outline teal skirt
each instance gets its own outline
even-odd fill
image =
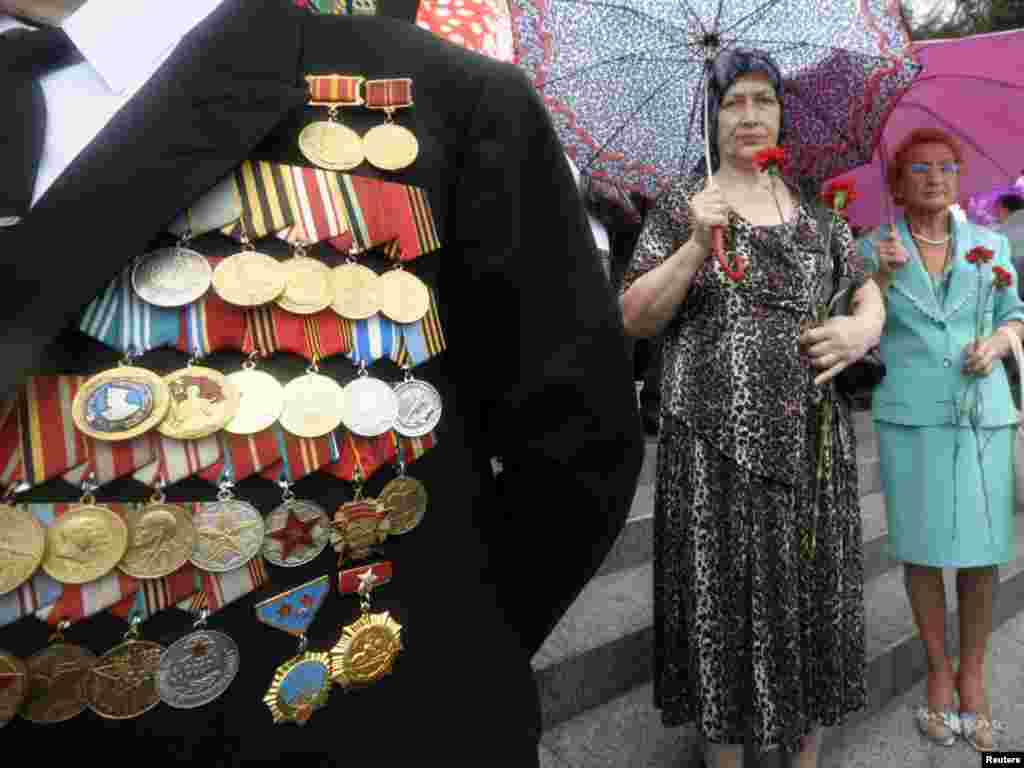
[[[979,430],[979,438],[985,446],[979,463],[978,441],[971,429],[948,426],[908,426],[876,421],[879,439],[880,471],[887,511],[889,553],[892,558],[909,563],[939,567],[962,568],[1003,564],[1015,559],[1015,501],[1014,450],[1016,427],[1012,426]]]

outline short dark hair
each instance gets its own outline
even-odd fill
[[[1004,207],[1011,214],[1024,209],[1024,196],[1014,193],[1008,193],[998,197],[998,203]]]

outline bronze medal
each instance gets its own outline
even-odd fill
[[[102,655],[91,668],[83,683],[83,692],[88,708],[103,718],[120,720],[138,717],[157,705],[160,699],[157,683],[161,657],[164,651],[162,646],[154,642],[129,639]]]
[[[163,494],[156,494],[147,505],[136,505],[128,512],[127,519],[129,546],[117,568],[136,579],[158,579],[173,573],[188,561],[195,545],[196,533],[190,511],[179,505],[165,503]]]
[[[19,712],[24,719],[40,724],[49,724],[63,722],[81,713],[87,706],[83,696],[83,682],[96,660],[95,655],[85,648],[75,645],[58,642],[29,657],[25,662],[29,672],[29,690]]]
[[[379,277],[376,286],[382,313],[396,323],[407,324],[416,322],[426,315],[430,306],[430,296],[427,287],[416,275],[402,268],[387,271]]]
[[[239,409],[240,393],[234,384],[223,374],[213,369],[191,365],[167,375],[164,379],[170,393],[170,405],[167,415],[156,428],[162,435],[179,440],[197,440],[218,432],[233,419]]]
[[[78,585],[97,580],[109,573],[120,562],[128,547],[128,529],[121,517],[108,507],[95,504],[93,497],[86,495],[81,503],[71,508],[46,531],[46,549],[42,564],[43,571],[62,584]]]
[[[162,377],[145,369],[128,365],[123,365],[95,375],[84,383],[72,402],[72,415],[76,426],[80,431],[96,440],[107,441],[128,440],[143,434],[158,425],[165,417],[170,406],[170,392]]]
[[[31,577],[43,560],[46,536],[45,530],[35,517],[27,508],[0,503],[0,595],[13,591]]]
[[[339,565],[346,562],[364,560],[373,555],[375,546],[384,542],[387,537],[387,520],[385,511],[375,499],[358,498],[343,504],[336,510],[332,525],[337,535],[334,541],[334,547],[339,555]]]
[[[212,281],[215,292],[227,303],[243,307],[261,306],[273,301],[285,291],[285,272],[280,262],[265,254],[250,250],[246,250],[226,258],[214,269]]]
[[[368,319],[380,310],[380,299],[376,288],[379,277],[372,269],[349,261],[334,268],[331,275],[332,297],[331,307],[339,316],[352,320]]]
[[[401,535],[409,532],[418,526],[424,517],[428,501],[427,493],[422,483],[411,477],[401,475],[392,480],[383,488],[378,497],[378,502],[384,510],[388,520],[388,533],[392,535]]]
[[[10,721],[17,713],[28,693],[30,680],[28,667],[18,658],[0,649],[0,728]]]

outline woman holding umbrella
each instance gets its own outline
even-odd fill
[[[978,751],[992,751],[999,724],[992,720],[985,688],[984,663],[991,628],[996,566],[1015,559],[1013,443],[1017,419],[1003,366],[995,363],[1009,354],[1024,329],[1024,305],[1012,283],[1017,279],[1005,236],[952,216],[949,207],[959,199],[963,152],[957,140],[939,129],[921,129],[911,132],[895,151],[886,175],[891,193],[905,213],[886,238],[865,238],[861,245],[866,263],[886,291],[888,318],[879,348],[889,371],[874,396],[873,409],[879,437],[881,474],[888,518],[890,556],[905,563],[906,590],[928,658],[927,706],[916,710],[917,725],[930,740],[948,746],[961,734]],[[955,671],[945,648],[946,601],[942,568],[957,568],[960,636],[959,670]],[[959,713],[954,708],[954,695],[959,694]]]
[[[874,346],[885,322],[884,305],[876,283],[864,280],[848,226],[837,218],[832,242],[847,276],[859,281],[852,316],[835,318],[815,327],[820,289],[831,263],[815,213],[779,175],[764,172],[757,160],[780,142],[785,113],[779,68],[766,53],[736,49],[720,54],[709,71],[707,131],[712,179],[691,177],[674,183],[659,199],[646,222],[624,282],[622,305],[626,331],[635,338],[665,333],[662,414],[656,501],[656,703],[667,726],[695,722],[705,741],[708,766],[740,766],[748,726],[760,751],[779,747],[798,753],[799,767],[816,766],[821,726],[834,724],[865,703],[861,532],[854,432],[845,405],[831,436],[832,471],[826,484],[818,481],[816,412],[830,381]],[[711,256],[714,227],[724,227],[738,273]]]

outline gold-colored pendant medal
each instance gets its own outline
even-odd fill
[[[179,505],[167,503],[161,486],[146,505],[135,505],[127,514],[129,546],[118,567],[123,572],[137,579],[158,579],[175,572],[188,561],[193,552],[197,536],[190,510]]]
[[[31,578],[42,562],[44,556],[46,536],[45,530],[33,514],[26,507],[19,507],[9,503],[2,503],[0,507],[0,595],[13,591]]]
[[[425,487],[416,479],[406,475],[406,466],[401,453],[401,441],[396,439],[397,451],[396,462],[398,466],[398,476],[387,483],[378,496],[378,502],[387,517],[387,528],[389,535],[402,535],[415,529],[422,521],[428,505],[428,497]]]
[[[416,136],[408,129],[393,122],[394,114],[397,110],[413,106],[412,95],[412,80],[408,77],[366,81],[366,107],[385,112],[387,122],[368,131],[363,138],[364,149],[367,161],[376,168],[387,171],[397,171],[408,167],[414,163],[419,153],[419,145]]]
[[[124,520],[110,508],[96,503],[92,491],[95,487],[87,482],[82,498],[47,529],[45,554],[41,564],[44,571],[55,580],[64,584],[79,585],[98,580],[112,571],[123,558],[128,548],[128,529]]]
[[[397,323],[406,324],[417,322],[427,314],[430,306],[430,296],[426,285],[413,273],[399,266],[380,275],[377,281],[376,286],[382,314]]]
[[[390,617],[390,612],[371,613],[371,592],[379,583],[376,571],[371,566],[359,579],[358,593],[360,597],[361,616],[355,622],[343,627],[341,637],[331,652],[333,675],[332,680],[344,689],[360,688],[371,685],[392,672],[396,660],[402,648],[401,637],[402,625]],[[387,579],[390,580],[390,562],[387,566]]]
[[[285,275],[286,286],[284,292],[276,300],[277,305],[289,313],[300,315],[310,315],[321,311],[330,306],[334,297],[331,279],[332,269],[319,260],[306,256],[302,245],[296,244],[293,257],[282,264]]]
[[[216,293],[227,303],[243,307],[252,307],[265,305],[275,300],[284,292],[286,284],[285,270],[280,262],[268,255],[252,250],[246,237],[243,241],[244,250],[223,260],[213,271],[212,284]]]
[[[284,407],[284,390],[281,384],[269,373],[255,369],[255,361],[251,359],[242,364],[242,370],[229,374],[225,379],[239,391],[239,404],[237,412],[224,426],[224,431],[238,435],[248,435],[258,433],[272,426],[279,419]]]
[[[170,393],[170,405],[167,415],[156,428],[162,435],[179,440],[198,440],[220,431],[234,418],[239,409],[241,396],[236,386],[222,373],[214,369],[193,365],[188,366],[163,377]]]
[[[56,631],[49,639],[50,645],[28,658],[25,662],[29,674],[28,691],[19,710],[20,717],[37,724],[52,724],[66,721],[81,713],[87,706],[83,693],[84,680],[97,660],[95,655],[86,648],[64,642],[63,631],[71,625],[67,620],[60,622]]]
[[[385,510],[375,498],[363,498],[361,472],[356,468],[354,499],[339,506],[334,514],[332,544],[339,556],[338,560],[339,566],[347,562],[365,560],[375,553],[375,547],[386,540],[388,533],[388,522]]]
[[[341,317],[351,320],[368,319],[381,310],[381,306],[377,286],[379,278],[373,270],[354,261],[350,261],[333,268],[331,276],[332,296],[331,307]]]
[[[326,106],[328,110],[328,120],[311,123],[300,132],[298,143],[301,153],[313,164],[324,169],[336,171],[346,171],[358,167],[364,160],[363,144],[358,134],[338,122],[338,110],[342,107],[363,105],[359,90],[365,78],[357,76],[328,75],[306,77],[311,99],[306,103],[311,106]]]
[[[165,649],[158,643],[138,639],[138,617],[132,619],[131,627],[125,635],[123,642],[103,654],[91,668],[83,683],[83,692],[87,705],[94,713],[106,719],[123,720],[138,717],[156,706],[161,701],[157,684],[161,658]]]
[[[122,365],[93,376],[82,385],[72,403],[72,417],[78,430],[95,440],[108,441],[129,440],[143,434],[161,423],[170,409],[170,390],[162,377],[146,369],[130,365],[130,360],[126,359]]]

